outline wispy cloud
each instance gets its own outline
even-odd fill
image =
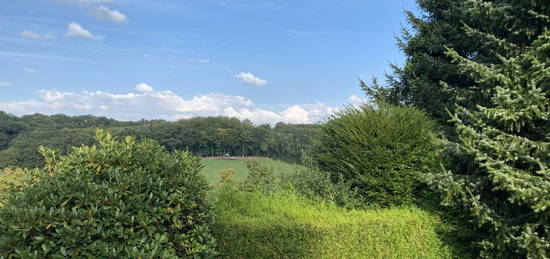
[[[6,82],[0,82],[0,87],[6,87],[13,86],[13,84]]]
[[[41,34],[26,30],[23,31],[18,34],[22,37],[31,39],[36,40],[52,40],[56,38],[54,35],[50,34]]]
[[[204,64],[209,63],[212,61],[208,59],[201,59],[193,58],[189,60],[192,62],[197,63],[202,63]]]
[[[199,116],[225,116],[236,117],[240,119],[249,119],[258,124],[269,123],[273,124],[280,121],[290,123],[315,123],[321,121],[326,115],[338,111],[338,107],[328,106],[321,103],[313,104],[299,104],[288,106],[281,111],[276,111],[265,109],[257,108],[254,102],[241,96],[211,93],[198,95],[187,99],[171,91],[159,91],[144,82],[136,86],[134,90],[127,93],[117,94],[100,91],[67,92],[54,90],[44,90],[40,92],[40,98],[21,101],[0,101],[0,109],[18,115],[30,114],[38,112],[45,114],[54,114],[62,112],[71,115],[91,114],[110,117],[121,120],[160,119],[174,120]]]
[[[259,78],[252,74],[248,72],[242,72],[237,74],[236,73],[235,77],[241,79],[242,82],[259,86],[263,86],[267,84],[268,82],[265,80]]]
[[[76,23],[73,22],[68,25],[66,35],[68,36],[84,38],[88,39],[99,40],[103,39],[103,37],[94,35],[90,32],[82,27],[80,24]]]
[[[37,69],[31,68],[24,68],[24,71],[30,73],[38,73],[39,71]]]
[[[93,12],[96,17],[100,19],[111,21],[117,23],[127,23],[128,19],[126,15],[116,10],[112,10],[107,7],[102,5],[93,9]]]
[[[369,102],[368,99],[361,97],[360,97],[356,95],[351,95],[348,99],[349,104],[353,105],[354,106],[359,106],[370,103]]]
[[[12,52],[1,52],[0,50],[0,56],[11,57],[19,57],[28,58],[45,59],[70,62],[89,63],[96,63],[92,61],[84,59],[68,57],[63,56],[47,55],[30,53]]]

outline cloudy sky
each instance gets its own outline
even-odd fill
[[[358,78],[369,79],[373,76],[382,76],[390,63],[402,64],[404,58],[395,45],[395,36],[399,35],[401,26],[406,25],[404,10],[417,11],[413,0],[159,0],[8,0],[0,2],[0,110],[17,115],[36,113],[52,114],[61,113],[72,115],[87,114],[102,115],[121,120],[157,119],[173,120],[198,116],[221,115],[248,118],[257,123],[272,123],[278,121],[294,123],[313,123],[347,103],[358,104],[364,99],[358,85]]]

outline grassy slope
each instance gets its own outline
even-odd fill
[[[441,221],[436,217],[418,208],[399,208],[372,210],[359,210],[351,211],[340,208],[328,203],[309,201],[290,193],[267,196],[257,193],[245,193],[227,189],[218,191],[216,211],[216,222],[213,228],[219,242],[221,252],[228,258],[420,258],[452,258],[450,250],[437,236],[436,230]]]
[[[244,160],[206,160],[206,159],[202,161],[204,165],[203,173],[208,181],[209,183],[213,184],[219,182],[219,173],[222,169],[231,168],[235,169],[237,172],[234,179],[237,181],[241,181],[245,179],[249,175],[249,171],[246,165],[248,161]],[[273,167],[275,172],[281,172],[290,173],[294,171],[294,165],[280,161],[267,159],[257,161],[264,163],[271,167]]]

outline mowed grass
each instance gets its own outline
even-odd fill
[[[242,181],[246,179],[249,174],[249,171],[247,167],[247,160],[215,160],[203,159],[202,162],[204,166],[202,172],[210,184],[214,184],[219,182],[219,172],[224,169],[229,168],[235,169],[237,173],[234,177],[235,182]],[[295,165],[280,161],[276,160],[266,159],[257,159],[257,161],[270,167],[274,167],[274,172],[285,174],[289,174],[293,172]]]
[[[451,249],[443,243],[435,232],[442,222],[435,216],[416,207],[361,210],[347,210],[326,202],[312,201],[288,192],[268,195],[257,193],[248,193],[229,188],[220,188],[216,194],[217,200],[215,208],[215,223],[213,227],[223,258],[452,258]]]

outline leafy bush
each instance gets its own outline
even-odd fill
[[[284,176],[282,181],[288,189],[292,190],[297,194],[312,200],[323,201],[329,201],[346,208],[360,208],[365,206],[365,202],[363,198],[359,196],[357,188],[353,188],[350,182],[345,180],[341,174],[337,179],[332,179],[330,175],[321,171],[317,167],[311,166],[297,167],[295,173],[289,176]]]
[[[250,192],[260,192],[265,194],[269,194],[279,191],[290,191],[305,198],[322,202],[326,201],[333,202],[340,206],[348,208],[355,208],[364,207],[365,204],[362,198],[357,193],[357,189],[353,189],[350,183],[339,177],[336,182],[332,180],[330,175],[321,171],[313,165],[311,159],[305,155],[302,166],[295,166],[293,173],[283,172],[276,172],[274,168],[262,163],[251,161],[247,162],[249,174],[245,181],[237,185],[242,190]]]
[[[220,177],[219,185],[222,185],[232,183],[237,172],[235,169],[231,168],[225,168],[227,169],[222,169],[219,173],[219,179]]]
[[[377,107],[370,106],[350,107],[332,116],[331,120],[325,124],[314,157],[321,170],[331,173],[333,180],[337,180],[341,176],[351,183],[351,188],[357,188],[360,195],[364,197],[369,204],[385,206],[410,203],[413,199],[413,193],[419,173],[430,170],[436,164],[438,151],[435,134],[435,124],[428,119],[424,113],[416,109],[386,105],[382,104]]]
[[[247,167],[249,171],[249,174],[247,178],[241,185],[242,189],[250,191],[254,191],[271,192],[282,187],[281,184],[281,177],[275,174],[274,169],[265,164],[252,160],[247,162]]]
[[[215,241],[208,228],[211,218],[209,205],[204,201],[208,185],[200,174],[200,160],[186,152],[168,152],[156,142],[149,140],[137,142],[131,136],[119,141],[104,131],[97,131],[98,146],[84,146],[77,148],[67,156],[59,156],[56,151],[41,149],[47,165],[36,176],[40,179],[24,187],[21,192],[10,190],[6,202],[0,211],[0,254],[10,257],[35,258],[78,257],[108,257],[137,258],[195,256],[205,257],[214,254]]]

